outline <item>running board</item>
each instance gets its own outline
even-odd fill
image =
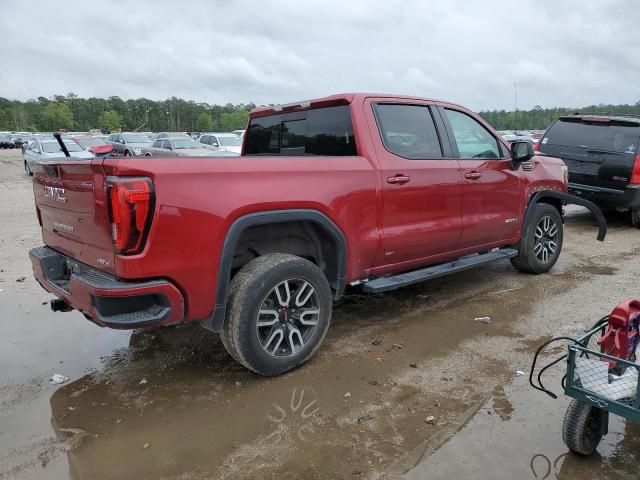
[[[488,253],[463,257],[454,261],[404,273],[392,276],[383,277],[364,283],[364,291],[371,293],[377,293],[391,291],[409,285],[474,268],[478,266],[499,260],[512,258],[518,255],[518,250],[514,249],[502,249],[492,251]]]

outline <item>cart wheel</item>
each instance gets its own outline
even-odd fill
[[[593,406],[574,399],[569,406],[565,415],[563,425],[563,439],[567,447],[574,453],[585,456],[591,455],[596,449],[606,431],[607,412]]]

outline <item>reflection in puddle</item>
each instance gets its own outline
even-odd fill
[[[272,431],[265,437],[269,440],[283,434],[286,430],[290,429],[293,423],[295,430],[295,434],[298,440],[305,442],[309,441],[312,434],[316,433],[316,429],[313,422],[313,418],[320,410],[317,399],[313,394],[313,389],[296,388],[292,388],[290,402],[282,406],[278,404],[273,405],[274,412],[269,414],[265,418],[265,433]],[[288,424],[289,428],[281,428]]]

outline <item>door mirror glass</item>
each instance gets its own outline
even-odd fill
[[[511,157],[513,161],[521,163],[530,160],[534,155],[533,143],[526,141],[516,141],[511,143]]]

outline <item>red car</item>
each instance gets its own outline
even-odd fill
[[[240,157],[202,158],[111,158],[34,165],[34,194],[45,245],[30,251],[35,276],[44,288],[59,298],[51,303],[54,310],[78,309],[97,325],[126,329],[196,321],[218,333],[231,356],[251,370],[264,375],[279,375],[305,362],[319,349],[330,322],[333,301],[339,299],[347,285],[362,285],[365,291],[380,292],[507,258],[521,271],[541,274],[553,267],[561,251],[563,235],[563,203],[577,203],[592,209],[600,224],[599,240],[605,238],[606,225],[599,210],[589,202],[567,195],[567,169],[560,159],[534,155],[531,142],[514,142],[510,147],[484,120],[461,106],[434,100],[389,95],[343,94],[306,102],[252,110]]]
[[[113,146],[106,141],[106,137],[94,136],[73,136],[72,139],[86,150],[93,154],[97,157],[103,157],[108,155],[113,152]]]

